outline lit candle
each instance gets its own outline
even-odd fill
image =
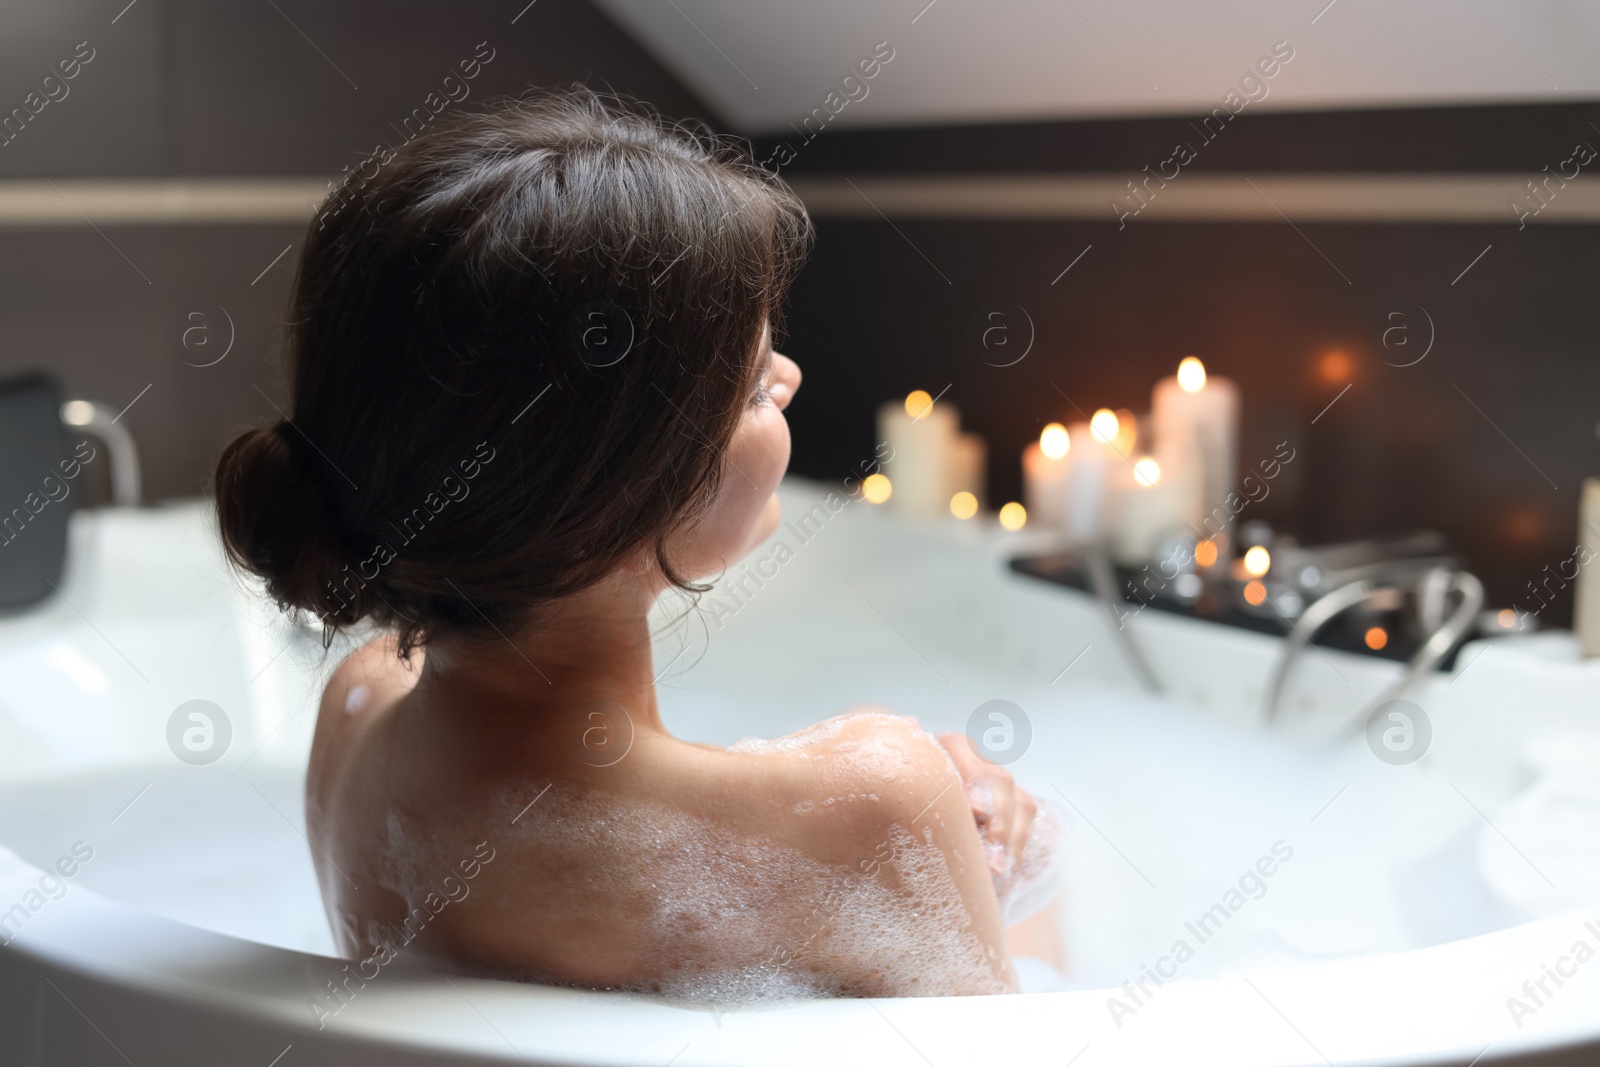
[[[1139,424],[1137,416],[1129,409],[1117,409],[1114,413],[1117,419],[1117,430],[1110,443],[1114,446],[1115,454],[1128,458],[1132,457],[1139,440]]]
[[[1109,464],[1120,461],[1113,451],[1120,427],[1116,414],[1107,409],[1099,409],[1088,423],[1074,423],[1069,429],[1071,464],[1068,480],[1067,509],[1063,525],[1069,543],[1082,544],[1099,541],[1107,530],[1106,501],[1109,490]]]
[[[1072,460],[1070,436],[1065,426],[1052,422],[1043,429],[1038,442],[1028,445],[1023,453],[1024,498],[1027,512],[1036,524],[1058,528],[1065,520],[1069,474]]]
[[[1578,564],[1574,626],[1581,655],[1587,658],[1600,657],[1600,578],[1597,574],[1600,552],[1600,478],[1587,478],[1583,484],[1580,501],[1580,515],[1579,544],[1584,550]]]
[[[1191,355],[1181,361],[1177,375],[1161,379],[1154,390],[1152,420],[1157,457],[1163,470],[1173,474],[1186,467],[1193,467],[1200,489],[1194,512],[1184,518],[1197,524],[1220,508],[1224,516],[1231,514],[1224,504],[1228,494],[1235,491],[1239,400],[1237,385],[1227,379],[1208,375],[1201,361]]]
[[[985,493],[986,442],[981,436],[969,433],[959,433],[950,441],[950,453],[945,498],[947,506],[959,493],[967,493],[981,503]]]
[[[1181,530],[1193,510],[1198,486],[1192,479],[1169,478],[1155,458],[1144,456],[1131,465],[1123,464],[1117,467],[1115,501],[1110,518],[1112,552],[1117,561],[1129,565],[1148,563],[1156,559],[1167,536]]]
[[[902,402],[889,402],[880,406],[877,418],[879,438],[889,446],[892,455],[882,465],[893,487],[888,506],[901,513],[924,518],[936,518],[948,514],[952,465],[959,425],[959,413],[949,403],[936,403],[928,392],[916,389]]]

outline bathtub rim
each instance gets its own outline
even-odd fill
[[[17,974],[26,987],[42,985],[44,975],[71,975],[70,980],[171,1003],[175,1019],[188,1012],[224,1019],[248,1018],[273,1029],[300,1050],[322,1041],[331,1048],[418,1049],[425,1042],[458,1063],[465,1043],[475,1043],[488,1062],[519,1063],[491,1033],[479,1043],[482,1020],[459,1002],[452,1017],[419,1022],[398,981],[377,986],[319,1034],[303,1002],[321,980],[339,973],[345,961],[237,938],[160,917],[77,885],[63,898],[44,907],[9,946],[0,947],[0,990]],[[880,1005],[891,1014],[925,1018],[930,1027],[976,1018],[976,1011],[1012,1017],[1068,1013],[1081,1001],[1102,1024],[1107,1016],[1102,999],[1113,991],[1102,989],[996,998],[1004,1003],[973,1007],[963,998],[923,998],[870,1002],[817,1002],[773,1011],[790,1021],[785,1027],[762,1027],[756,1041],[768,1041],[787,1030],[798,1040],[804,1032],[850,1036],[849,1013],[862,1014],[861,1004]],[[1430,948],[1298,965],[1291,971],[1249,971],[1249,976],[1329,976],[1331,987],[1359,994],[1368,975],[1383,988],[1383,969],[1446,959],[1452,951],[1511,963],[1518,980],[1531,976],[1541,933],[1600,919],[1599,901],[1595,906]],[[659,1020],[661,1029],[697,1024],[704,1030],[717,1025],[707,1013],[632,999],[627,1013],[615,1010],[627,995],[591,993],[473,980],[485,998],[555,1011],[574,1006],[617,1019],[636,1014]],[[1556,1050],[1600,1060],[1600,1008],[1549,1034],[1522,1033],[1493,1044],[1483,1062]],[[1194,1005],[1239,1005],[1253,993],[1234,978],[1183,980],[1160,994],[1161,1013]],[[1376,1059],[1369,1055],[1352,1062],[1466,1065],[1478,1055],[1482,1043]],[[0,848],[0,901],[12,901],[44,872]],[[1096,607],[1082,594],[1065,595],[1000,570],[1001,580],[1035,599],[1058,598],[1087,613]],[[582,1056],[542,1060],[575,1064],[634,1063],[664,1064],[676,1046],[654,1059],[630,1052],[608,1055],[597,1048]],[[989,572],[1004,551],[1025,547],[1024,539],[999,540],[981,538],[966,565]],[[1236,1054],[1218,1062],[1322,1062],[1289,1032],[1284,1055],[1269,1059]],[[1567,1006],[1585,998],[1600,1005],[1600,965],[1583,971],[1585,989],[1565,990],[1561,999]],[[1553,666],[1570,688],[1587,690],[1600,665]],[[300,974],[300,985],[268,995],[242,978]],[[1226,1020],[1184,1035],[1193,1040],[1238,1038]],[[1142,621],[1157,631],[1181,631],[1194,623],[1153,614]],[[227,961],[239,969],[239,981],[225,982],[206,970],[207,961]],[[796,502],[820,496],[820,486],[796,485]],[[888,1048],[904,1060],[907,1050],[880,1024]],[[1505,1023],[1504,996],[1514,991],[1509,981],[1492,1008]],[[1161,1027],[1160,1014],[1128,1023],[1141,1029]],[[172,961],[173,945],[192,948],[192,959]],[[456,1029],[458,1040],[440,1044],[446,1021]],[[233,596],[249,601],[251,591],[242,583],[233,585]],[[1274,1019],[1258,1001],[1251,1019]],[[1052,1023],[1025,1021],[1025,1026],[1042,1033]],[[1477,671],[1492,675],[1503,655]],[[438,978],[434,990],[459,1001]],[[1239,639],[1265,649],[1268,642],[1253,636]],[[1295,1009],[1274,996],[1299,1023],[1305,1023]],[[1148,1062],[1177,1062],[1191,1057],[1148,1058]],[[175,1045],[170,1061],[193,1048]],[[946,1030],[949,1047],[960,1047],[960,1039]],[[1058,1064],[1077,1047],[1076,1043],[1053,1060]],[[86,939],[82,931],[100,932],[101,940]],[[693,1053],[678,1063],[685,1067],[699,1058]],[[603,1032],[595,1044],[617,1040]],[[529,1040],[518,1042],[525,1050],[538,1047]],[[876,524],[892,517],[868,514]],[[399,1031],[413,1036],[397,1044]],[[944,537],[935,529],[922,537]],[[745,1052],[764,1050],[753,1042]]]
[[[324,980],[340,975],[346,961],[236,938],[144,912],[85,888],[75,887],[43,907],[0,951],[0,990],[14,983],[42,988],[43,979],[56,975],[76,988],[142,1002],[141,1021],[164,1009],[185,1024],[164,1029],[176,1039],[165,1051],[172,1056],[201,1052],[192,1042],[242,1023],[301,1048],[347,1057],[359,1049],[374,1055],[438,1056],[441,1063],[476,1055],[485,1063],[660,1064],[662,1059],[623,1042],[643,1031],[721,1033],[722,1017],[632,994],[582,991],[411,971],[373,982],[321,1031],[304,1003]],[[1116,990],[1096,989],[1002,997],[816,1001],[733,1013],[752,1039],[747,1044],[720,1034],[718,1055],[706,1060],[691,1055],[678,1063],[723,1063],[736,1045],[747,1053],[771,1050],[774,1038],[824,1037],[830,1032],[860,1048],[860,1004],[922,1018],[924,1025],[949,1026],[935,1047],[950,1047],[954,1032],[973,1023],[976,1012],[1013,1018],[1018,1042],[1059,1037],[1061,1015],[1106,1014],[1099,1004]],[[1398,987],[1415,967],[1432,963],[1436,978],[1464,970],[1450,957],[1466,954],[1526,972],[1522,960],[1548,958],[1538,947],[1558,931],[1600,921],[1600,907],[1589,907],[1429,948],[1305,963],[1243,973],[1269,988],[1297,984],[1320,984],[1332,1002],[1360,1004],[1364,993]],[[1303,1037],[1271,1042],[1290,1057],[1258,1055],[1262,1042],[1240,1018],[1264,1018],[1248,987],[1233,977],[1177,980],[1160,991],[1165,1015],[1210,1019],[1209,1032],[1183,1034],[1183,1045],[1204,1047],[1229,1063],[1320,1062]],[[1332,1062],[1434,1065],[1502,1062],[1511,1057],[1600,1054],[1600,1018],[1572,1021],[1497,1038],[1427,1050],[1394,1049]],[[547,1054],[529,1040],[527,1026],[543,1026],[578,1013],[594,1018],[591,1046],[578,1056],[571,1040]],[[529,1014],[517,1044],[483,1031],[485,997],[501,1008],[512,1003]],[[0,847],[0,892],[15,898],[46,872]],[[1600,1003],[1599,965],[1580,969],[1559,998],[1569,1006]],[[1431,1026],[1439,1027],[1446,998],[1436,992]],[[415,1012],[418,995],[431,998],[426,1020]],[[474,990],[474,1000],[451,988],[452,984]],[[198,1014],[207,1016],[208,1027],[194,1025]],[[1253,1037],[1256,1051],[1240,1042]],[[776,1016],[776,1026],[757,1021]],[[1147,1033],[1162,1026],[1152,1018]]]

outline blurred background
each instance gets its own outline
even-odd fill
[[[803,364],[807,387],[790,413],[796,474],[841,481],[874,453],[876,406],[920,388],[959,405],[965,427],[988,438],[989,504],[1021,497],[1020,451],[1045,425],[1102,407],[1143,409],[1151,383],[1192,353],[1242,390],[1241,468],[1290,443],[1297,456],[1249,513],[1316,543],[1426,526],[1444,531],[1488,587],[1490,605],[1535,608],[1526,583],[1573,556],[1580,479],[1600,466],[1600,360],[1595,359],[1597,179],[1600,6],[1578,2],[1310,0],[1114,3],[1109,0],[817,0],[780,6],[725,0],[477,0],[392,4],[287,0],[63,0],[0,8],[0,373],[46,368],[74,395],[116,408],[142,448],[147,501],[201,494],[225,437],[284,403],[280,340],[295,263],[312,206],[341,171],[487,98],[576,81],[638,95],[665,113],[750,138],[756,158],[794,184],[813,211],[820,240],[794,295],[786,350]],[[104,465],[86,473],[90,503],[109,497]],[[1568,587],[1541,619],[1569,621]]]

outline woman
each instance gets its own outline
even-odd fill
[[[776,995],[899,995],[1009,992],[1017,987],[1001,902],[1042,851],[1033,801],[955,735],[936,740],[908,719],[865,708],[784,739],[719,748],[672,738],[657,715],[647,614],[659,593],[723,571],[774,531],[790,443],[784,414],[802,379],[796,363],[772,348],[772,331],[812,234],[804,209],[789,190],[730,145],[580,89],[501,105],[411,142],[371,176],[352,176],[309,231],[298,274],[290,346],[291,419],[237,436],[219,460],[215,490],[225,548],[282,606],[316,615],[328,633],[368,619],[386,632],[343,661],[326,685],[308,773],[307,824],[326,905],[341,952],[376,968],[403,954],[472,973],[717,1000]]]

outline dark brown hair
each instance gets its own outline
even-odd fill
[[[701,515],[720,485],[724,454],[755,387],[762,326],[775,322],[811,239],[810,221],[791,190],[749,161],[748,149],[701,129],[666,123],[642,106],[579,88],[539,93],[467,116],[351,173],[310,226],[300,261],[288,341],[289,408],[276,427],[245,430],[228,444],[218,460],[215,488],[223,544],[233,563],[260,576],[280,606],[311,612],[331,630],[367,618],[400,632],[402,651],[441,635],[510,632],[541,606],[590,586],[648,547],[670,582],[692,589],[666,557],[666,538]]]

